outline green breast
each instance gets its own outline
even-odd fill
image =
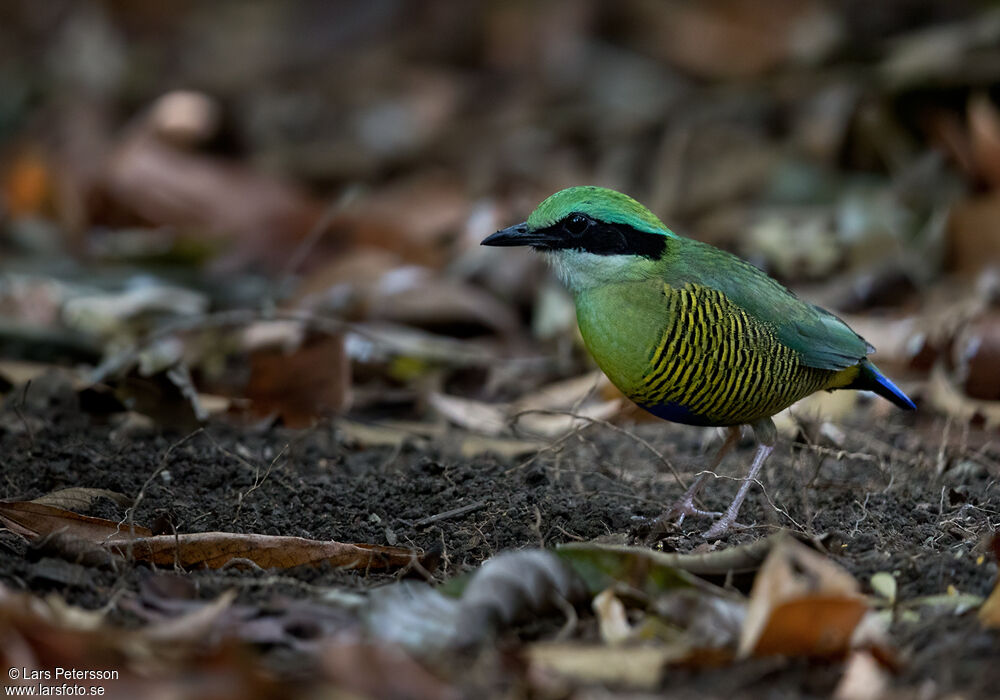
[[[585,343],[600,367],[622,392],[638,404],[670,420],[711,425],[747,424],[775,413],[808,394],[829,385],[836,372],[804,366],[799,353],[780,342],[774,327],[748,314],[718,290],[690,283],[676,289],[656,279],[643,282],[609,285],[581,292],[576,298],[579,324]]]

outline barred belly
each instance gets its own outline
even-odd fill
[[[748,314],[717,290],[691,284],[679,289],[664,286],[665,327],[648,354],[647,372],[625,392],[632,400],[656,415],[671,421],[704,425],[731,425],[749,423],[774,414],[803,397],[828,386],[836,372],[801,365],[799,354],[779,341],[772,326]]]

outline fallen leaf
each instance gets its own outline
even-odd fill
[[[739,645],[738,656],[781,654],[812,656],[827,656],[843,654],[847,651],[855,629],[868,609],[857,582],[848,572],[822,555],[789,537],[779,542],[770,552],[754,582]]]
[[[980,622],[984,627],[991,628],[1000,628],[1000,577],[999,575],[993,589],[979,611],[978,616]],[[994,555],[994,559],[1000,562],[1000,535],[994,534],[991,540],[991,546]]]
[[[48,162],[37,152],[32,150],[25,150],[11,158],[0,180],[0,198],[8,214],[14,218],[35,214],[42,214],[47,206],[51,205],[54,185]]]
[[[890,572],[878,572],[872,575],[870,582],[871,587],[877,594],[881,596],[891,605],[895,604],[897,597],[897,583],[895,578]]]
[[[459,448],[459,455],[468,458],[476,457],[487,454],[491,454],[506,458],[515,458],[536,453],[547,446],[547,443],[534,440],[522,440],[498,437],[468,436],[462,438]]]
[[[195,608],[187,613],[171,619],[148,625],[141,630],[145,638],[155,642],[176,644],[181,643],[191,644],[204,639],[218,626],[218,620],[233,603],[237,595],[237,590],[228,590],[213,601]]]
[[[343,336],[336,335],[323,335],[306,341],[302,346],[292,351],[274,350],[261,350],[250,355],[251,375],[244,394],[251,402],[250,410],[257,417],[279,415],[286,426],[295,428],[308,427],[321,418],[342,413],[348,406],[350,394],[350,363],[344,348]]]
[[[362,448],[386,446],[395,447],[410,443],[420,446],[426,445],[428,438],[442,437],[444,426],[432,424],[417,424],[409,423],[401,424],[390,422],[367,424],[340,419],[336,423],[337,432],[347,444]]]
[[[556,552],[586,584],[594,596],[617,583],[625,584],[652,596],[677,588],[693,588],[714,591],[714,587],[676,566],[677,557],[640,547],[630,547],[583,542],[559,545]]]
[[[114,491],[99,488],[77,487],[70,487],[48,493],[31,501],[33,503],[74,511],[87,510],[98,498],[107,498],[123,508],[132,505],[134,499]]]
[[[347,569],[378,570],[395,569],[411,565],[421,554],[413,550],[368,544],[350,544],[293,537],[217,532],[154,536],[148,528],[81,515],[55,507],[31,502],[0,502],[0,522],[13,531],[31,541],[37,541],[58,534],[101,546],[113,553],[132,559],[164,566],[179,566],[193,568],[221,568],[239,559],[263,568],[289,568],[297,566],[326,564]]]
[[[947,231],[947,253],[946,262],[948,269],[957,274],[972,278],[988,267],[1000,266],[1000,190],[987,194],[962,200],[954,204],[950,210]]]
[[[592,589],[595,595],[608,585],[607,580],[590,569],[595,568],[614,580],[628,582],[633,586],[632,575],[644,572],[659,577],[655,567],[665,567],[669,571],[681,571],[701,577],[710,576],[726,576],[757,571],[782,536],[773,536],[742,545],[704,553],[672,553],[656,551],[643,547],[591,542],[567,543],[559,545],[556,552],[576,568],[578,561],[588,583],[598,587]],[[670,576],[662,576],[670,589],[674,587]],[[691,579],[689,583],[694,584],[701,579]]]
[[[373,636],[401,645],[412,653],[434,657],[441,650],[474,649],[515,623],[584,603],[588,596],[581,582],[559,557],[547,550],[531,549],[505,552],[488,560],[471,575],[452,579],[439,588],[433,588],[422,582],[406,581],[372,590],[369,596],[370,604],[366,617],[367,628]]]
[[[503,406],[432,392],[428,397],[428,403],[445,418],[454,424],[469,430],[491,436],[496,436],[508,430],[507,416]]]
[[[600,684],[650,690],[658,687],[669,663],[686,659],[692,652],[685,644],[645,646],[601,646],[575,643],[561,643],[543,642],[529,645],[524,652],[532,675],[553,675],[577,684]]]
[[[994,189],[1000,189],[1000,111],[986,93],[976,93],[970,98],[967,110],[971,155],[980,174],[990,185]]]
[[[1000,425],[1000,401],[978,400],[966,396],[949,376],[942,363],[938,363],[932,370],[927,390],[928,401],[936,409],[942,413],[969,424],[982,423],[987,430],[994,429]]]
[[[167,143],[145,124],[138,124],[130,135],[126,136],[109,159],[104,179],[108,195],[122,207],[146,222],[212,236],[218,240],[238,239],[239,243],[225,263],[226,268],[233,269],[251,264],[272,269],[281,269],[295,249],[295,244],[306,236],[321,216],[321,206],[294,187],[234,163],[179,149]]]
[[[776,654],[798,656],[840,656],[848,649],[855,629],[861,621],[867,611],[867,606],[863,600],[836,595],[806,595],[787,602],[777,604],[769,610],[768,621],[751,649],[754,656],[764,656]]]
[[[114,542],[130,538],[130,532],[140,536],[148,536],[152,534],[149,529],[132,524],[85,516],[53,506],[28,501],[10,502],[0,502],[0,522],[18,534],[30,540],[42,539],[56,533],[62,533],[80,539],[99,544]]]
[[[890,680],[888,672],[869,651],[853,651],[849,657],[843,674],[833,694],[834,700],[878,700],[883,697],[889,686]]]
[[[958,333],[954,340],[952,355],[955,378],[962,382],[963,393],[971,399],[1000,401],[1000,311],[991,309],[980,316],[969,321]]]
[[[418,698],[422,700],[458,700],[463,696],[458,690],[436,677],[398,646],[384,642],[374,643],[348,637],[334,640],[326,644],[320,656],[322,674],[335,683],[338,693],[360,698]]]
[[[215,569],[245,561],[265,569],[327,564],[341,569],[370,570],[387,570],[398,569],[414,563],[420,556],[419,552],[403,548],[366,544],[350,544],[333,541],[312,540],[298,537],[217,532],[174,535],[147,536],[109,543],[112,551],[135,560],[166,566]]]
[[[762,5],[751,0],[708,0],[696,3],[662,3],[654,2],[632,3],[630,8],[641,11],[635,19],[640,41],[646,49],[701,77],[719,79],[744,79],[758,76],[786,62],[807,62],[817,60],[833,49],[843,37],[843,29],[837,17],[823,3],[806,0],[783,0]]]
[[[613,589],[609,588],[603,591],[594,597],[591,606],[597,618],[601,638],[606,644],[613,645],[621,644],[631,638],[633,631],[629,623],[625,607],[621,600],[616,596]]]

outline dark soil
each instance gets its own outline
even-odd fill
[[[419,547],[442,555],[435,576],[439,581],[474,568],[501,550],[612,536],[626,543],[644,540],[650,519],[683,491],[661,461],[632,436],[598,425],[531,460],[456,457],[445,439],[426,452],[408,447],[363,449],[346,447],[334,423],[299,432],[271,429],[261,432],[217,423],[191,435],[122,430],[114,421],[82,414],[72,397],[53,395],[39,403],[9,402],[0,415],[0,497],[26,500],[69,486],[101,487],[140,499],[134,521],[163,532],[233,531]],[[753,525],[729,535],[727,543],[750,541],[783,527],[823,536],[840,563],[866,584],[873,572],[891,571],[898,580],[900,601],[949,591],[987,595],[997,574],[987,544],[1000,508],[1000,445],[988,435],[945,427],[943,420],[895,413],[887,419],[860,416],[840,448],[783,440],[764,470],[764,493],[756,487],[742,510],[742,521]],[[892,639],[901,659],[898,687],[933,695],[955,691],[987,697],[1000,687],[1000,636],[982,630],[973,614],[921,608],[919,621],[897,622]],[[53,561],[5,530],[0,533],[0,581],[42,594],[55,591],[77,605],[95,608],[106,604],[115,591],[135,589],[148,570],[113,572]],[[828,696],[841,674],[840,664],[758,660],[706,672],[678,671],[669,684],[677,694]],[[706,431],[658,422],[629,428],[656,448],[688,479],[706,462],[700,446]],[[247,603],[308,594],[309,588],[291,583],[255,586],[262,573],[231,570],[225,574],[193,572],[205,598],[244,579],[240,594]],[[367,589],[387,578],[312,568],[281,573],[284,578],[314,585]],[[700,534],[709,524],[692,518],[658,542],[665,549],[688,551],[707,546]],[[703,501],[709,509],[723,508],[736,489],[734,480],[710,483]],[[721,475],[739,474],[754,454],[748,441],[722,465]],[[476,502],[482,506],[466,514],[415,527],[415,521]],[[123,510],[103,500],[89,514],[121,519]],[[111,614],[124,625],[138,622],[118,609]]]

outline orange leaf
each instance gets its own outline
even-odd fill
[[[6,173],[0,186],[5,204],[12,217],[16,218],[20,216],[39,213],[49,201],[52,190],[51,177],[46,163],[35,153],[29,151],[19,155]]]
[[[858,598],[820,595],[796,599],[779,605],[772,610],[770,617],[753,650],[754,655],[761,656],[775,654],[782,654],[798,656],[840,656],[848,650],[853,632],[868,609],[866,603]]]

